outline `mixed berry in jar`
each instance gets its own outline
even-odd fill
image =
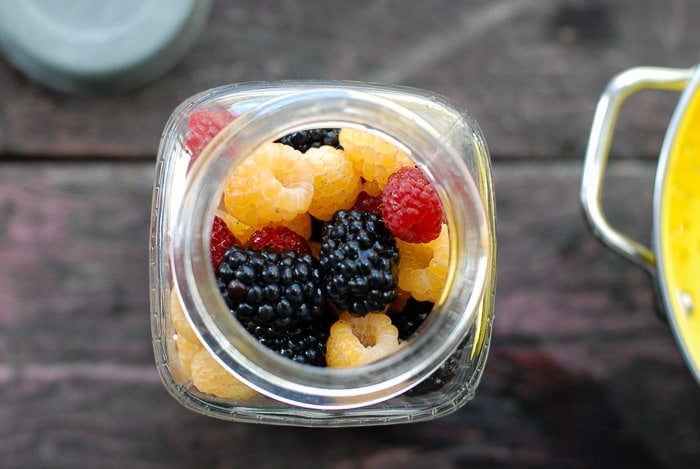
[[[151,245],[151,320],[156,361],[165,387],[184,406],[207,415],[230,420],[289,425],[348,426],[400,423],[432,419],[453,412],[472,398],[483,372],[491,338],[495,273],[495,217],[489,155],[476,121],[436,95],[415,89],[340,82],[286,82],[234,85],[207,91],[184,101],[171,116],[161,140],[153,202]]]

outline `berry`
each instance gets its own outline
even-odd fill
[[[300,363],[316,366],[326,366],[326,343],[329,337],[331,322],[330,318],[335,318],[330,311],[318,320],[302,324],[289,330],[279,332],[269,326],[261,326],[250,323],[244,325],[259,342],[280,355]]]
[[[301,254],[309,254],[311,251],[308,243],[305,238],[286,227],[282,226],[268,226],[255,231],[250,237],[248,241],[248,246],[254,249],[259,250],[266,248],[272,251],[279,253],[286,250],[291,250]]]
[[[400,254],[398,285],[400,289],[410,292],[416,300],[436,302],[439,298],[442,292],[447,276],[449,260],[449,238],[447,226],[443,224],[440,234],[437,239],[427,243],[409,243],[397,239],[397,244]]]
[[[362,183],[360,176],[355,170],[353,166],[341,151],[328,146],[309,149],[304,156],[312,168],[313,176],[314,193],[308,211],[313,217],[326,221],[330,220],[336,211],[350,209],[361,189]]]
[[[381,196],[373,196],[362,190],[358,195],[353,206],[353,209],[362,211],[366,211],[380,215],[381,215]]]
[[[345,312],[339,318],[331,327],[327,346],[326,357],[327,365],[331,367],[350,367],[364,365],[387,356],[399,349],[398,331],[396,327],[391,324],[391,320],[387,315],[380,313],[370,313],[363,317],[355,317]]]
[[[421,395],[436,391],[440,391],[460,372],[460,358],[464,352],[465,348],[464,344],[462,344],[429,376],[415,387],[408,392],[409,395]]]
[[[278,226],[284,226],[290,229],[302,237],[306,239],[310,239],[312,232],[312,220],[311,216],[307,213],[301,213],[291,220],[280,222]]]
[[[383,188],[389,177],[401,167],[415,165],[411,159],[405,152],[389,142],[371,132],[349,128],[343,128],[339,135],[339,140],[346,156],[352,163],[363,178],[367,181],[375,182],[379,189]]]
[[[430,313],[433,307],[433,303],[426,301],[417,301],[412,297],[408,299],[402,311],[389,314],[393,324],[397,327],[400,341],[405,341],[418,329]]]
[[[312,148],[317,148],[323,146],[330,146],[338,149],[342,149],[339,142],[338,136],[340,129],[328,128],[314,129],[298,131],[284,136],[275,142],[287,145],[303,153]]]
[[[314,191],[312,168],[299,152],[288,146],[276,143],[268,143],[263,145],[236,167],[226,185],[223,196],[225,206],[230,215],[252,228],[256,229],[271,224],[283,224],[308,211]]]
[[[170,317],[175,333],[172,338],[176,344],[179,362],[183,371],[187,376],[191,376],[191,364],[193,357],[199,350],[202,347],[197,336],[188,321],[181,303],[177,290],[173,289],[170,294]]]
[[[399,239],[414,243],[424,243],[436,239],[440,233],[443,217],[442,206],[437,192],[425,173],[417,167],[405,167],[392,174],[382,192],[382,215],[390,231]]]
[[[219,209],[217,213],[225,222],[236,238],[240,241],[239,245],[246,245],[250,237],[257,229],[244,224],[229,214],[224,210]],[[284,220],[267,226],[282,226],[288,228],[302,237],[306,239],[310,239],[312,232],[312,221],[309,213],[301,213],[291,220]]]
[[[186,316],[177,290],[173,289],[170,295],[170,318],[178,338],[183,338],[192,343],[198,343],[198,338],[191,326]]]
[[[395,299],[397,282],[396,271],[399,254],[395,241],[378,215],[361,211],[338,211],[330,223],[324,224],[320,254],[320,263],[324,278],[325,293],[338,309],[348,311],[355,316],[362,316],[370,312],[382,311]]]
[[[194,342],[188,340],[181,336],[178,336],[174,341],[176,345],[177,349],[178,360],[181,367],[181,371],[187,376],[191,378],[192,372],[191,366],[194,356],[203,348],[198,340]]]
[[[232,246],[235,245],[240,244],[221,217],[215,215],[210,238],[210,251],[213,269],[216,269],[222,260],[226,251]]]
[[[324,306],[318,262],[315,258],[307,254],[302,255],[290,250],[278,253],[265,249],[258,251],[249,247],[243,248],[234,245],[227,253],[216,271],[217,282],[224,299],[233,314],[249,331],[252,327],[250,323],[261,326],[268,326],[279,332],[291,329],[301,324],[317,320],[323,312]]]
[[[246,244],[249,237],[255,229],[241,222],[237,219],[229,214],[225,209],[220,208],[216,212],[216,216],[219,216],[225,223],[234,236],[240,241],[240,245]]]
[[[380,185],[377,181],[363,180],[362,191],[373,197],[381,196],[382,191],[385,184]]]
[[[222,398],[247,400],[255,396],[257,393],[230,373],[216,361],[206,348],[202,347],[192,358],[190,366],[192,384],[201,392],[217,396]]]
[[[213,110],[202,109],[193,112],[188,119],[188,131],[185,140],[185,147],[192,157],[190,164],[197,158],[206,146],[224,127],[236,118],[225,109]]]

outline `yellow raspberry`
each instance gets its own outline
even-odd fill
[[[312,232],[312,225],[311,216],[307,213],[301,213],[291,220],[287,220],[274,224],[277,225],[284,226],[290,229],[301,236],[308,240],[311,236]]]
[[[230,214],[224,209],[220,209],[216,211],[216,215],[220,217],[224,221],[231,232],[241,243],[246,244],[250,236],[256,229],[241,222]]]
[[[186,316],[177,290],[173,288],[170,295],[170,315],[173,326],[178,336],[184,337],[187,341],[196,343],[198,342],[198,338],[191,326]]]
[[[346,156],[365,180],[375,182],[379,189],[383,188],[389,177],[401,167],[414,165],[414,163],[406,153],[391,143],[370,132],[348,128],[343,128],[339,135],[339,140]]]
[[[192,358],[191,365],[191,377],[193,385],[201,392],[223,398],[244,400],[249,399],[256,395],[256,391],[246,385],[225,370],[212,356],[207,349],[202,347]]]
[[[225,206],[229,214],[244,224],[256,229],[274,223],[291,220],[308,209],[313,195],[313,175],[310,165],[300,152],[280,143],[265,143],[236,168],[227,182],[223,197]]]
[[[177,335],[175,341],[179,362],[185,375],[190,378],[194,386],[202,392],[224,398],[239,399],[249,399],[257,393],[231,375],[213,358],[209,352],[201,343],[187,320],[177,292],[173,289],[171,293],[171,320]]]
[[[193,329],[191,327],[185,315],[179,295],[175,289],[172,288],[170,298],[170,310],[171,322],[176,333],[174,340],[177,349],[178,361],[181,367],[181,371],[189,378],[191,377],[191,364],[193,356],[202,348],[201,344]]]
[[[187,377],[191,378],[192,374],[192,370],[191,365],[194,357],[203,347],[198,340],[194,342],[188,340],[183,336],[178,336],[175,342],[176,344],[179,362],[183,371]]]
[[[303,155],[312,168],[314,179],[314,193],[309,209],[309,213],[320,220],[329,221],[335,212],[342,209],[348,209],[352,207],[362,187],[362,182],[359,174],[355,169],[352,163],[347,159],[342,151],[328,145],[317,148],[311,148]]]
[[[362,190],[371,196],[376,197],[381,195],[383,191],[383,187],[381,187],[377,181],[371,181],[367,180],[363,182]]]
[[[316,258],[320,258],[321,243],[317,241],[309,240],[309,246],[311,250],[312,255]]]
[[[391,320],[385,313],[370,313],[363,317],[355,317],[344,311],[331,327],[326,351],[327,367],[351,367],[367,364],[385,357],[399,349],[398,331],[396,327],[392,325]]]
[[[402,312],[405,308],[408,301],[412,296],[410,292],[405,291],[397,287],[396,290],[396,299],[391,303],[388,310],[394,313],[398,313]]]
[[[443,289],[447,275],[449,259],[449,238],[447,226],[443,224],[439,237],[428,243],[410,243],[397,239],[397,246],[399,250],[398,281],[399,288],[410,292],[417,301],[430,301],[434,302],[438,300]]]

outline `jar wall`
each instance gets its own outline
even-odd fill
[[[349,426],[410,422],[436,418],[458,409],[474,395],[484,368],[492,331],[495,272],[495,219],[490,164],[487,147],[475,121],[465,113],[454,109],[446,100],[421,90],[379,87],[361,84],[305,82],[301,83],[261,83],[229,86],[208,91],[186,101],[176,109],[165,128],[159,151],[156,184],[154,191],[150,253],[151,287],[151,321],[156,362],[165,387],[183,405],[198,412],[223,419],[288,425]],[[194,362],[200,367],[205,354],[212,372],[220,372],[231,366],[231,356],[235,357],[217,335],[216,327],[206,324],[207,308],[197,294],[191,292],[192,281],[182,278],[182,269],[178,270],[175,252],[188,234],[182,223],[182,211],[192,186],[190,155],[184,148],[189,116],[198,109],[226,109],[238,116],[254,116],[241,123],[255,125],[255,111],[278,98],[298,93],[312,93],[329,87],[378,98],[380,103],[389,102],[409,119],[422,120],[440,136],[440,144],[459,154],[461,169],[452,170],[452,163],[441,158],[439,154],[426,156],[425,167],[454,180],[442,189],[443,204],[459,208],[463,202],[461,192],[451,190],[465,174],[479,195],[479,200],[475,201],[484,215],[482,223],[482,258],[480,291],[472,299],[467,330],[456,342],[453,337],[444,365],[435,372],[447,367],[451,370],[446,380],[424,379],[432,369],[425,369],[412,378],[411,386],[397,386],[364,405],[356,399],[350,405],[335,405],[300,403],[267,391],[265,381],[252,382],[252,386],[233,387],[222,393],[203,393],[193,382],[191,371]],[[192,171],[204,177],[207,161]],[[459,297],[464,292],[451,290],[443,297]],[[333,375],[325,378],[314,376],[308,379],[333,380]],[[453,246],[452,250],[465,250],[466,246]],[[369,128],[382,123],[364,122]],[[195,352],[187,347],[199,343]],[[312,373],[323,375],[324,369]],[[464,222],[458,218],[451,223]]]

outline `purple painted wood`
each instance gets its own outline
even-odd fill
[[[621,0],[617,2],[560,0],[480,0],[476,1],[442,0],[412,4],[410,8],[398,0],[345,2],[322,0],[309,8],[292,1],[218,0],[209,25],[187,58],[160,81],[133,94],[106,98],[69,97],[41,89],[0,61],[0,155],[45,156],[152,157],[163,125],[175,106],[191,94],[216,86],[243,81],[315,78],[377,81],[415,86],[440,93],[471,110],[483,127],[495,156],[511,158],[576,158],[582,154],[596,101],[612,75],[637,65],[688,67],[697,62],[700,39],[695,29],[700,20],[700,3],[691,1]],[[654,157],[676,97],[647,92],[631,102],[624,112],[615,152],[627,157]]]
[[[306,467],[562,467],[691,467],[700,457],[700,398],[665,324],[656,316],[652,284],[646,274],[599,245],[583,223],[576,196],[580,170],[579,163],[496,163],[495,171],[498,211],[499,266],[494,340],[485,376],[475,399],[459,412],[431,423],[381,428],[334,430],[270,427],[229,423],[198,416],[175,403],[160,384],[153,364],[148,320],[146,250],[152,169],[151,162],[41,162],[0,163],[0,376],[0,457],[3,467],[189,467],[193,466]],[[655,165],[637,162],[612,165],[606,200],[609,215],[624,231],[643,239],[649,231],[649,185]]]
[[[190,55],[163,79],[130,95],[96,98],[65,96],[42,89],[0,61],[0,167],[0,466],[5,467],[363,467],[546,467],[569,468],[604,467],[695,467],[700,459],[700,395],[664,322],[659,318],[650,277],[599,244],[585,227],[578,202],[581,162],[594,107],[607,81],[617,72],[636,65],[690,66],[698,61],[700,2],[643,0],[598,1],[500,0],[413,2],[315,2],[312,9],[291,1],[215,0],[216,13]],[[487,369],[477,397],[459,412],[432,423],[381,428],[328,430],[239,425],[201,417],[177,405],[160,384],[153,361],[148,320],[147,246],[153,160],[162,127],[175,106],[192,93],[226,83],[287,78],[376,80],[431,89],[470,109],[483,127],[495,161],[499,249],[495,333]],[[677,95],[651,91],[633,98],[621,112],[604,204],[612,223],[638,239],[649,240],[654,159]]]

